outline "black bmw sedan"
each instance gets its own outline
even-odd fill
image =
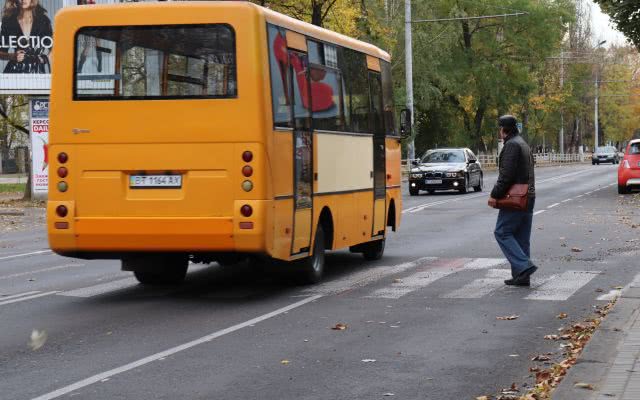
[[[447,148],[430,150],[419,161],[414,161],[409,177],[409,192],[411,196],[418,195],[420,190],[424,190],[431,194],[438,190],[457,190],[462,193],[466,193],[472,188],[478,192],[483,190],[483,172],[481,166],[473,152],[466,148]]]

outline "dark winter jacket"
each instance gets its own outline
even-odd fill
[[[498,199],[504,198],[513,184],[529,183],[529,197],[535,197],[535,180],[533,156],[529,146],[520,135],[516,134],[507,137],[499,157],[499,174],[498,179],[491,193],[491,197]]]

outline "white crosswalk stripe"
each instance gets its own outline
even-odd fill
[[[524,299],[533,300],[562,301],[566,300],[600,273],[599,271],[568,271],[561,274],[555,274],[543,279],[539,282],[535,280],[532,281],[532,285],[533,291]]]
[[[82,288],[72,290],[58,293],[59,296],[80,297],[86,298],[95,296],[106,293],[124,289],[139,285],[138,281],[135,278],[131,277],[105,283]]]
[[[492,269],[487,272],[487,276],[481,279],[477,279],[459,289],[441,296],[444,298],[450,298],[471,299],[483,297],[500,288],[505,286],[503,281],[506,279],[511,278],[511,271],[508,269]]]

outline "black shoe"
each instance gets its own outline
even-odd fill
[[[505,280],[504,282],[506,285],[515,286],[526,286],[526,287],[530,286],[530,279],[527,275],[526,277],[518,276],[518,277],[510,279]]]
[[[511,279],[506,280],[503,282],[507,285],[518,286],[530,286],[530,277],[533,273],[537,271],[537,267],[533,264],[531,267],[522,272],[517,276]]]

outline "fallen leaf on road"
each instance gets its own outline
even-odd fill
[[[492,399],[488,396],[480,396],[476,397],[476,400],[488,400]]]
[[[550,357],[545,355],[537,355],[530,360],[533,361],[549,361],[550,359]]]
[[[540,368],[538,367],[530,367],[529,370],[529,372],[539,372],[540,370]]]
[[[604,292],[604,290],[600,288],[597,288],[595,291],[595,292],[600,293]]]
[[[401,279],[395,279],[394,278],[393,283],[401,283],[404,281]]]
[[[41,331],[37,330],[34,329],[31,334],[29,343],[28,344],[30,348],[34,351],[40,349],[45,343],[47,339],[47,334],[45,331]]]
[[[361,361],[365,363],[373,363],[377,361],[374,359],[362,359]]]
[[[575,387],[590,390],[594,390],[594,389],[593,385],[588,383],[579,382],[574,385]]]
[[[577,247],[574,247],[570,250],[573,252],[580,252],[584,251],[582,249]]]
[[[390,392],[388,393],[384,393],[383,396],[387,397],[396,395],[394,393],[390,393]]]
[[[285,359],[286,360],[281,360],[280,364],[281,363],[283,365],[287,365],[291,362],[290,361]]]
[[[612,287],[617,290],[621,290],[625,287],[621,286],[614,286],[616,287]]]
[[[546,340],[559,340],[560,337],[557,335],[545,335],[544,338]]]
[[[345,330],[347,329],[347,325],[343,323],[339,323],[330,329],[335,330]]]
[[[499,316],[495,318],[498,320],[515,320],[519,318],[519,315],[511,315],[509,316]]]
[[[566,319],[568,316],[568,314],[566,313],[561,313],[556,316],[557,319]]]

